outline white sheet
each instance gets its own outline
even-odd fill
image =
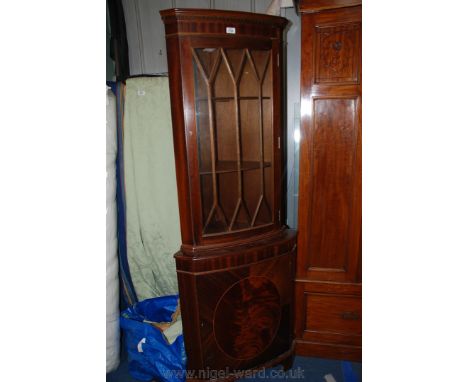
[[[116,199],[116,175],[117,133],[116,97],[109,88],[107,88],[106,103],[106,372],[110,372],[118,367],[120,360],[119,356],[120,350],[119,304],[118,256],[117,255],[117,222]]]

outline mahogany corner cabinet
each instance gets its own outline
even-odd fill
[[[160,12],[165,26],[174,142],[182,243],[180,251],[175,255],[185,342],[188,360],[188,379],[234,379],[240,371],[254,370],[280,363],[290,366],[293,354],[293,300],[296,245],[296,232],[286,228],[284,223],[283,178],[282,75],[282,32],[288,22],[285,18],[253,13],[198,9],[169,9]]]

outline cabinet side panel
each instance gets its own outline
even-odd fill
[[[182,243],[192,243],[193,239],[192,210],[189,196],[189,182],[186,145],[184,111],[181,72],[181,63],[178,37],[167,38],[166,43],[168,55],[169,79],[171,106],[171,112],[172,120],[176,169],[176,173],[178,192],[179,209]]]
[[[200,325],[198,303],[197,295],[193,295],[192,291],[196,289],[196,279],[194,275],[178,272],[177,276],[180,296],[180,303],[183,327],[184,342],[187,356],[187,370],[200,370],[204,368],[201,350]]]

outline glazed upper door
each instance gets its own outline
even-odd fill
[[[316,14],[304,14],[302,24],[303,58],[301,106],[300,186],[299,191],[299,230],[297,278],[326,281],[349,282],[360,282],[361,234],[361,7],[356,7]]]
[[[194,110],[196,122],[198,173],[199,195],[201,226],[201,236],[208,237],[246,232],[271,226],[274,222],[276,208],[274,178],[274,98],[273,52],[271,47],[251,47],[233,46],[221,47],[191,47],[194,93]]]
[[[281,106],[282,36],[288,19],[269,15],[213,10],[185,9],[171,9],[160,12],[165,24],[174,143],[182,242],[181,250],[189,256],[211,250],[229,243],[237,244],[273,234],[283,228],[282,197],[282,110]]]

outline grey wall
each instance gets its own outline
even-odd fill
[[[122,0],[125,16],[127,31],[127,36],[129,51],[130,75],[167,73],[167,61],[164,31],[164,26],[159,14],[159,10],[177,7],[180,8],[206,8],[254,12],[263,13],[267,8],[272,0]]]
[[[300,18],[296,13],[294,8],[283,8],[280,15],[290,20],[290,25],[286,35],[286,60],[285,64],[286,70],[285,74],[286,82],[287,138],[287,217],[286,215],[287,224],[292,228],[297,228],[297,211],[298,189],[298,163],[299,145],[298,138],[300,118],[300,72],[301,50],[301,29]]]
[[[110,81],[115,80],[115,64],[113,60],[111,59],[110,54],[110,50],[111,32],[110,23],[109,12],[106,4],[106,81]]]

